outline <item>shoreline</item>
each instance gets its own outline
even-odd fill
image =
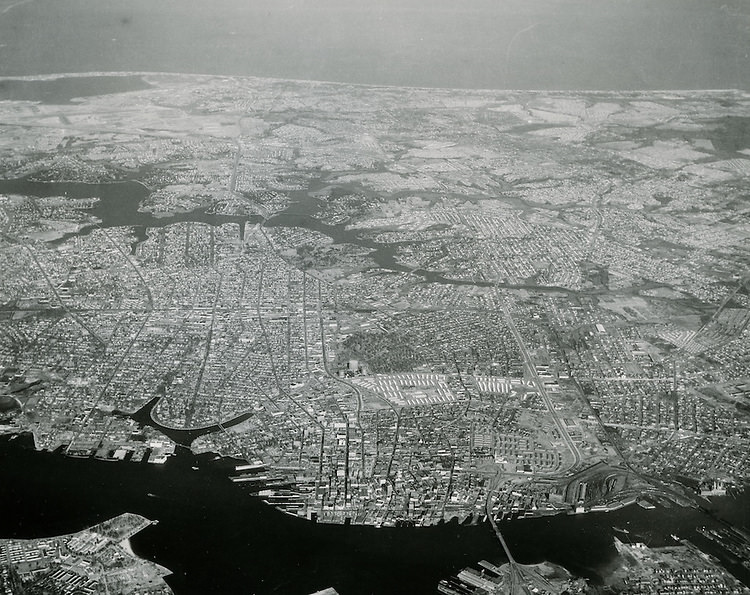
[[[717,94],[734,93],[749,94],[750,90],[737,87],[716,88],[656,88],[608,89],[586,88],[575,89],[555,88],[546,89],[538,88],[516,88],[421,86],[390,85],[371,83],[359,83],[319,79],[291,78],[251,75],[223,74],[215,74],[195,72],[145,71],[140,70],[108,71],[85,71],[51,72],[32,74],[21,74],[17,75],[7,74],[0,76],[0,82],[13,81],[48,81],[69,78],[110,77],[141,77],[154,76],[177,77],[190,77],[208,80],[217,79],[257,81],[271,83],[296,83],[315,86],[326,85],[367,89],[383,89],[390,90],[399,89],[417,91],[473,93],[485,94],[489,93],[572,94],[614,95],[669,94],[696,94],[713,93]]]
[[[124,550],[131,556],[135,558],[141,558],[133,551],[130,539],[131,538],[127,538],[117,543]]]

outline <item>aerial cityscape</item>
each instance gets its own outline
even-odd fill
[[[32,101],[37,86],[55,87],[62,77],[23,79],[15,99],[2,102],[1,202],[3,273],[0,281],[2,429],[30,433],[37,449],[112,461],[163,464],[180,448],[233,461],[227,471],[237,490],[309,522],[382,527],[411,527],[606,512],[627,508],[698,507],[741,490],[750,473],[750,291],[747,190],[750,171],[749,95],[742,92],[513,92],[406,89],[235,77],[112,74],[87,77],[119,81],[114,92],[63,102]],[[750,572],[749,534],[731,527],[736,565]],[[730,541],[706,530],[706,537],[729,548]],[[727,581],[727,590],[702,592],[747,592]],[[643,572],[643,585],[657,580]]]
[[[474,0],[460,4],[446,0],[194,0],[0,0],[0,595],[613,595],[750,595],[750,26],[750,6],[743,0]]]

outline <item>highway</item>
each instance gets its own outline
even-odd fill
[[[510,305],[506,299],[504,304],[503,315],[517,343],[525,364],[529,371],[530,376],[538,392],[542,398],[561,436],[565,441],[574,459],[573,463],[569,468],[573,468],[581,462],[582,458],[580,451],[571,438],[569,434],[559,418],[545,387],[538,374],[533,360],[530,355],[526,347],[522,337],[510,313]]]

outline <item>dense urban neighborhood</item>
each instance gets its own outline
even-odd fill
[[[747,191],[750,172],[750,96],[742,92],[557,93],[426,90],[206,76],[142,75],[137,89],[53,103],[20,98],[0,102],[0,251],[0,430],[32,433],[37,448],[72,456],[163,464],[180,448],[231,459],[230,479],[242,490],[295,517],[326,523],[397,527],[612,511],[627,506],[698,506],[707,499],[740,490],[750,476],[750,261]],[[632,581],[673,580],[660,571],[630,576],[626,593],[636,593]],[[696,566],[684,585],[714,578]],[[625,549],[642,566],[645,550]],[[46,545],[42,558],[67,550]]]

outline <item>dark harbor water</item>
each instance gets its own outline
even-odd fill
[[[438,581],[484,558],[497,564],[503,561],[502,551],[489,525],[463,526],[453,523],[423,528],[382,528],[321,525],[290,517],[258,501],[230,481],[218,466],[183,450],[164,465],[67,458],[59,454],[32,451],[29,438],[0,439],[0,538],[25,538],[73,532],[128,510],[159,521],[133,538],[132,545],[137,554],[166,566],[175,573],[167,580],[177,594],[307,594],[332,585],[341,595],[410,593],[433,594]],[[676,507],[646,511],[634,505],[616,512],[512,521],[501,525],[513,554],[521,564],[550,560],[596,581],[615,560],[613,535],[655,546],[672,543],[671,532],[682,538],[696,538],[695,527],[719,525],[718,521],[701,511]],[[749,498],[725,499],[718,508],[731,515],[748,506]],[[627,537],[612,527],[629,530]]]

